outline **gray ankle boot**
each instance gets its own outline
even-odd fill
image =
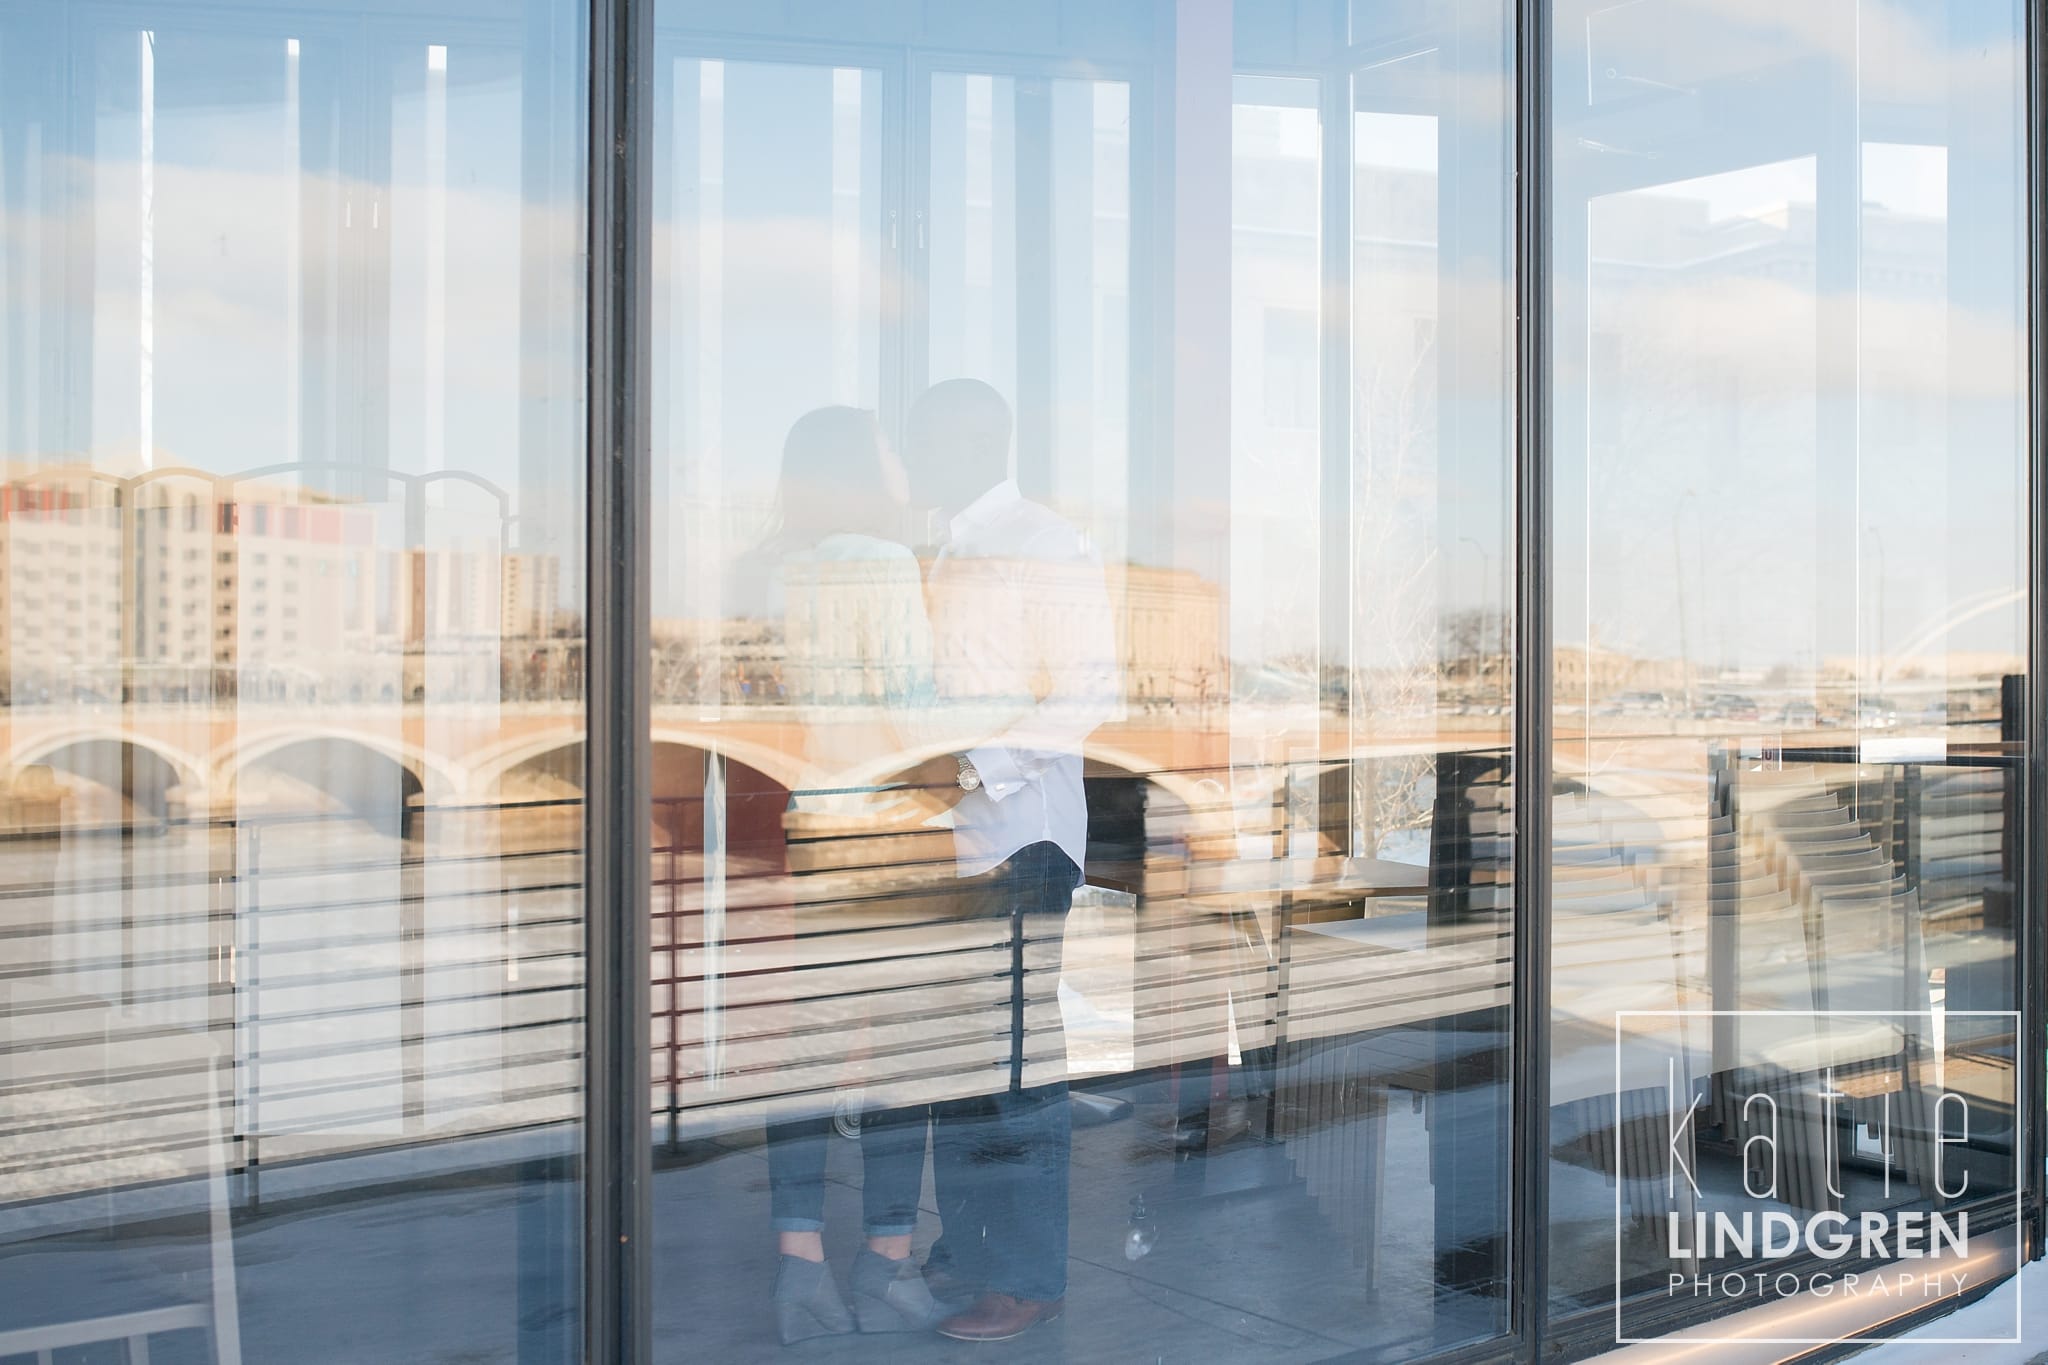
[[[849,1282],[858,1329],[864,1333],[910,1332],[930,1331],[949,1314],[935,1301],[914,1258],[892,1260],[864,1247],[856,1258]]]
[[[855,1322],[839,1291],[829,1265],[782,1254],[773,1299],[778,1334],[783,1345],[819,1336],[849,1333],[855,1330]]]

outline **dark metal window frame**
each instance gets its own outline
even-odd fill
[[[2048,635],[2041,618],[2048,605],[2048,343],[2042,332],[2048,304],[2048,129],[2048,15],[2038,3],[2024,5],[2024,131],[2021,139],[2026,233],[2026,372],[2029,382],[2026,446],[2027,564],[2029,590],[2022,819],[2027,838],[2016,920],[2022,1038],[2016,1062],[2039,1081],[2048,1033],[2048,927],[2040,918],[2048,888],[2048,766],[2042,747],[2048,740]],[[2022,1094],[2033,1097],[2017,1128],[2021,1139],[2016,1157],[2022,1184],[2023,1260],[2040,1258],[2048,1231],[2048,1196],[2042,1169],[2048,1131],[2048,1097],[2023,1084]]]
[[[654,0],[591,0],[589,44],[586,411],[587,717],[585,749],[586,1055],[583,1163],[583,1359],[599,1364],[651,1361],[651,1120],[646,1094],[650,1069],[650,710],[651,366],[652,48]]]
[[[1551,707],[1549,332],[1549,96],[1551,76],[1548,0],[1516,0],[1514,14],[1515,187],[1511,266],[1515,291],[1513,481],[1514,556],[1513,761],[1514,778],[1511,1081],[1509,1324],[1519,1361],[1542,1359],[1549,1325],[1548,1166],[1550,1149]]]
[[[652,144],[654,0],[591,0],[589,33],[587,429],[588,677],[586,765],[586,1068],[583,1168],[583,1359],[602,1365],[651,1362],[651,1123],[641,1096],[647,1076],[649,837],[649,628]],[[1549,267],[1550,7],[1546,0],[1514,0],[1515,101],[1514,287],[1515,777],[1513,1128],[1509,1335],[1440,1356],[1443,1361],[1525,1361],[1590,1354],[1603,1344],[1574,1318],[1551,1321],[1547,1274],[1550,804]],[[2048,840],[2033,826],[2048,807],[2048,769],[2037,741],[2048,732],[2048,635],[2037,619],[2048,596],[2048,414],[2042,333],[2048,185],[2039,117],[2048,83],[2043,13],[2026,7],[2029,580],[2033,607],[2028,644],[2026,795],[2029,838],[2020,905],[2037,908],[2048,891]],[[2017,1063],[2034,1071],[2042,1059],[2048,933],[2027,914],[2018,929],[2024,1046]],[[2036,1098],[2022,1121],[2026,1256],[2041,1254],[2048,1204],[2039,1170],[2045,1111]],[[1891,1325],[1903,1331],[1924,1318],[1922,1313]],[[1148,100],[1133,84],[1134,111]]]

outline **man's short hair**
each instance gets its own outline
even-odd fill
[[[915,466],[914,475],[945,483],[978,481],[984,488],[1006,476],[1014,421],[1009,404],[991,385],[974,378],[955,378],[931,386],[913,405],[907,426],[906,457]]]

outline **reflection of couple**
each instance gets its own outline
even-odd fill
[[[866,1114],[862,1124],[864,1246],[843,1296],[823,1258],[824,1168],[831,1121],[821,1115],[777,1122],[769,1130],[772,1216],[781,1254],[774,1306],[784,1342],[827,1333],[933,1330],[963,1340],[1002,1340],[1059,1315],[1066,1285],[1070,1115],[1058,1027],[1027,1029],[1024,952],[1057,951],[1085,853],[1086,823],[1081,745],[1117,698],[1113,628],[1100,564],[1079,532],[1048,509],[1021,496],[1007,472],[1013,418],[1003,398],[981,381],[954,379],[931,388],[913,408],[900,464],[869,414],[837,407],[808,414],[792,429],[784,451],[781,531],[775,543],[796,701],[879,700],[881,718],[853,746],[929,749],[943,737],[946,750],[898,776],[951,808],[959,913],[1008,923],[1011,962],[1005,1066],[960,1099]],[[944,518],[942,543],[922,584],[915,557],[894,537],[907,500]],[[920,1267],[911,1255],[929,1117],[941,1235]],[[816,723],[806,728],[812,771],[831,771],[849,737]]]

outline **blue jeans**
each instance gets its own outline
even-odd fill
[[[863,1117],[861,1128],[863,1230],[867,1237],[906,1235],[914,1231],[924,1166],[927,1112],[921,1108],[874,1111]],[[823,1115],[769,1123],[766,1129],[773,1231],[822,1231],[827,1153],[833,1134],[833,1118]]]
[[[1008,919],[1012,925],[1009,1076],[1003,1090],[932,1105],[934,1185],[943,1230],[926,1263],[964,1280],[1023,1299],[1046,1301],[1064,1298],[1067,1275],[1071,1114],[1066,1081],[1023,1087],[1024,941],[1060,940],[1080,870],[1055,843],[1043,842],[1028,846],[999,867],[962,885],[966,914]]]

